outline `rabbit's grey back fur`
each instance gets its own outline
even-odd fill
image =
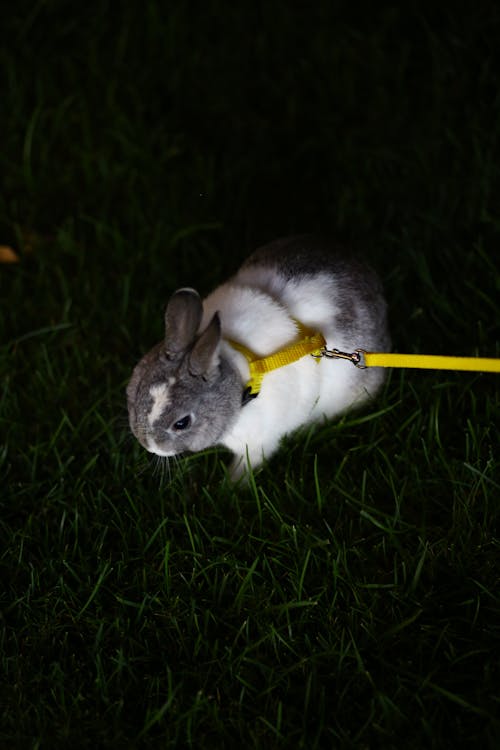
[[[365,326],[365,333],[382,351],[390,347],[390,339],[387,327],[386,305],[382,285],[379,278],[372,268],[346,252],[343,247],[323,238],[305,234],[274,241],[256,250],[241,267],[239,275],[250,279],[257,268],[272,269],[274,274],[286,281],[312,278],[316,275],[331,274],[338,281],[336,298],[337,308],[335,320],[338,329],[348,334],[357,335],[360,324]],[[267,283],[263,282],[272,295],[275,284],[274,276],[270,276]]]

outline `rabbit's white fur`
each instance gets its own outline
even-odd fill
[[[244,383],[249,379],[249,366],[246,358],[228,343],[227,339],[238,341],[260,357],[272,354],[297,338],[296,320],[325,336],[327,347],[348,351],[363,347],[363,337],[353,340],[334,325],[337,309],[334,300],[339,297],[338,282],[328,274],[320,274],[295,281],[286,281],[272,269],[259,267],[244,267],[229,281],[218,287],[203,302],[204,313],[200,330],[205,329],[215,312],[219,312],[222,326],[222,352],[237,368]],[[258,397],[244,407],[219,442],[235,454],[233,474],[244,471],[247,458],[252,466],[258,466],[264,458],[275,452],[283,435],[324,417],[334,417],[360,405],[375,394],[384,377],[382,370],[367,383],[366,373],[348,361],[305,356],[295,362],[266,374]]]

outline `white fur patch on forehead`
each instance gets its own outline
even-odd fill
[[[154,424],[161,415],[166,406],[171,402],[168,395],[169,388],[167,384],[159,384],[151,387],[149,393],[153,400],[153,404],[151,409],[147,416],[147,419],[150,426]],[[174,377],[169,379],[169,385],[172,385],[172,381],[175,381]]]

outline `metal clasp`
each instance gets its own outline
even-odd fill
[[[344,359],[349,361],[360,369],[366,369],[366,365],[364,363],[364,357],[365,351],[362,349],[357,349],[352,353],[343,352],[335,348],[333,349],[329,349],[325,346],[321,349],[319,354],[312,354],[313,358],[319,359],[323,357],[330,359]]]

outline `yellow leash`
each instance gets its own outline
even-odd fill
[[[450,370],[463,371],[476,371],[500,373],[500,359],[490,358],[474,357],[429,355],[386,353],[362,352],[365,367],[382,367],[405,368]]]
[[[362,349],[357,349],[353,352],[343,352],[336,349],[329,350],[324,346],[319,353],[312,356],[323,357],[332,359],[337,358],[348,360],[361,369],[369,367],[380,367],[447,370],[493,372],[500,373],[500,359],[490,358],[454,356],[407,354],[380,352],[367,352]]]
[[[357,349],[353,352],[343,352],[336,349],[329,350],[324,346],[318,355],[314,354],[314,356],[345,359],[350,361],[359,368],[364,369],[368,367],[380,367],[447,370],[464,371],[475,371],[500,373],[500,359],[490,358],[434,355],[406,354],[379,352],[367,352],[362,349]]]
[[[260,357],[244,345],[233,340],[227,340],[230,345],[245,356],[249,365],[250,376],[245,388],[243,399],[243,404],[258,395],[265,374],[294,362],[307,355],[315,357],[318,362],[321,358],[350,360],[357,368],[378,367],[428,369],[489,372],[500,373],[500,358],[471,357],[370,352],[360,349],[350,352],[343,352],[337,349],[328,349],[323,335],[319,332],[311,330],[298,321],[295,321],[301,339],[266,357]]]

